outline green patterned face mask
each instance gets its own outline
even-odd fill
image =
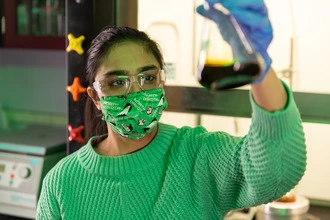
[[[167,108],[168,104],[165,97],[165,93],[164,89],[155,89],[132,93],[120,96],[108,96],[100,98],[100,102],[102,109],[103,115],[102,119],[106,121],[111,127],[113,131],[122,136],[127,138],[136,140],[141,138],[155,129],[162,114],[163,110]]]

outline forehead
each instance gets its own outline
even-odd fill
[[[136,71],[139,68],[149,65],[154,65],[159,66],[157,61],[153,54],[149,51],[142,45],[138,43],[132,42],[121,42],[111,48],[110,52],[106,55],[104,60],[101,64],[97,75],[100,74],[111,71],[116,70]]]

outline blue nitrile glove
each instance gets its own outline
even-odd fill
[[[256,84],[260,83],[268,72],[272,62],[272,60],[267,52],[268,47],[273,38],[273,30],[268,16],[268,12],[263,0],[206,0],[210,7],[209,10],[205,10],[203,5],[198,6],[196,10],[199,14],[209,19],[213,20],[217,24],[223,35],[225,30],[221,29],[220,23],[219,19],[221,19],[222,12],[213,8],[213,4],[219,3],[230,11],[231,15],[236,19],[243,31],[255,50],[261,55],[264,61],[265,66],[264,70],[259,78],[252,83]]]

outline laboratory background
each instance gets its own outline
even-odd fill
[[[201,87],[196,78],[197,64],[201,40],[203,18],[195,12],[195,8],[204,0],[31,0],[0,0],[0,172],[0,219],[34,219],[37,202],[43,177],[59,160],[83,146],[84,116],[84,105],[87,98],[84,78],[86,54],[89,44],[98,31],[105,25],[123,25],[135,27],[146,32],[161,45],[165,60],[166,90],[169,107],[160,120],[180,127],[186,125],[192,126],[203,125],[210,131],[221,130],[240,136],[247,133],[250,123],[251,110],[248,99],[249,85],[227,91],[211,92]],[[279,77],[289,85],[292,90],[302,117],[304,129],[306,133],[307,155],[307,170],[301,181],[290,193],[296,201],[279,204],[275,203],[229,213],[225,220],[238,219],[330,219],[330,64],[329,60],[330,42],[330,0],[289,0],[283,1],[265,0],[274,31],[274,38],[268,51],[273,60],[273,66]],[[280,218],[275,217],[278,213],[282,213]]]

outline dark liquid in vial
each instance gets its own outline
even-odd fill
[[[242,86],[251,83],[255,80],[260,76],[260,66],[256,63],[242,63],[238,64],[225,66],[211,64],[213,65],[205,64],[200,72],[198,77],[199,81],[202,86],[212,90],[222,90],[234,88]]]

